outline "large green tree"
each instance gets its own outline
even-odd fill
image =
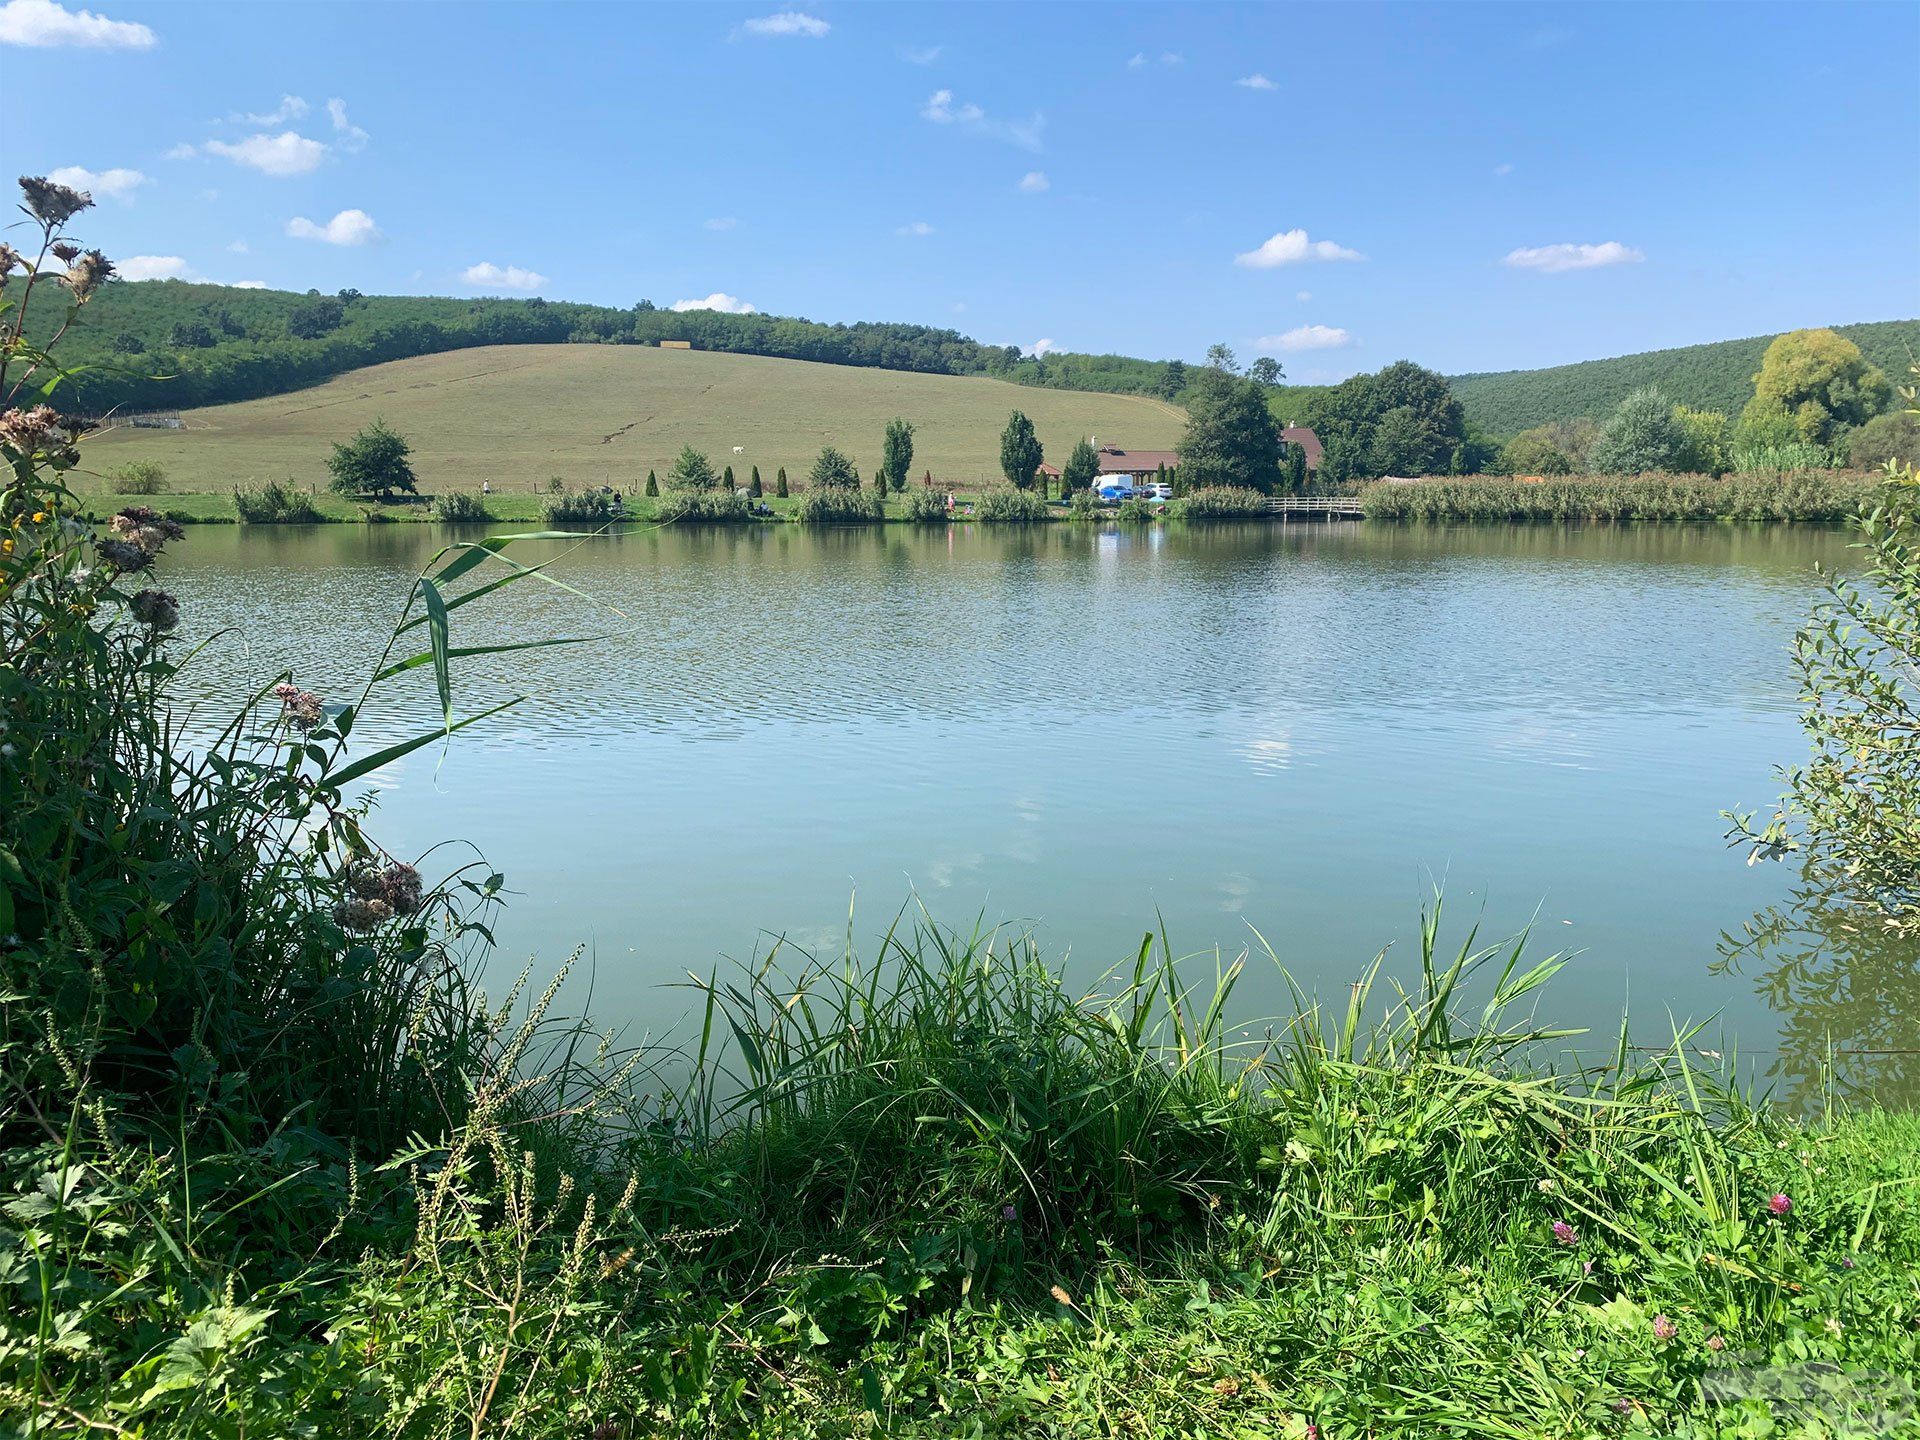
[[[1859,425],[1885,409],[1891,398],[1891,387],[1884,373],[1870,363],[1855,343],[1825,328],[1798,330],[1779,336],[1766,349],[1760,371],[1754,376],[1755,392],[1741,419],[1751,438],[1758,438],[1783,415],[1792,423],[1795,438],[1824,445],[1833,443],[1845,428]]]
[[[707,456],[690,445],[685,445],[671,468],[666,482],[668,487],[675,490],[706,491],[714,489],[721,483]]]
[[[1510,475],[1560,475],[1585,473],[1589,466],[1589,456],[1599,434],[1600,426],[1590,419],[1581,417],[1570,420],[1556,421],[1520,432],[1507,442],[1500,452],[1499,469]]]
[[[409,460],[410,444],[381,419],[377,419],[345,443],[336,443],[327,462],[331,488],[340,493],[350,495],[376,495],[384,501],[397,491],[417,493],[416,479]]]
[[[914,425],[902,418],[896,417],[888,422],[884,434],[881,472],[885,485],[896,491],[904,491],[914,452],[913,438],[915,431]]]
[[[1626,397],[1605,424],[1590,456],[1595,471],[1618,474],[1637,474],[1672,471],[1686,446],[1687,436],[1673,416],[1673,405],[1659,392],[1649,387],[1636,391]]]
[[[1000,463],[1003,474],[1010,483],[1023,490],[1032,487],[1038,467],[1044,462],[1044,452],[1031,421],[1024,413],[1014,410],[1001,437]]]
[[[835,447],[829,445],[822,448],[811,467],[808,476],[808,487],[815,490],[859,490],[860,483],[858,471],[849,458]]]
[[[1321,478],[1336,482],[1368,478],[1390,472],[1378,462],[1393,459],[1392,473],[1435,474],[1452,469],[1456,451],[1470,452],[1477,460],[1479,447],[1470,445],[1464,413],[1443,376],[1408,361],[1399,361],[1374,374],[1353,376],[1318,397],[1309,406],[1309,421],[1324,445]],[[1377,447],[1375,433],[1388,415],[1398,410],[1385,443]]]
[[[1267,404],[1263,387],[1253,381],[1236,378],[1222,369],[1210,368],[1202,377],[1188,406],[1188,423],[1178,448],[1181,475],[1188,488],[1225,485],[1244,486],[1270,493],[1276,483],[1282,444],[1278,427]]]
[[[1088,438],[1082,437],[1076,444],[1062,469],[1063,498],[1070,498],[1075,491],[1090,489],[1098,479],[1099,471],[1098,454]]]

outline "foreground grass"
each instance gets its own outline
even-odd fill
[[[1072,999],[1025,945],[924,929],[872,957],[709,983],[707,1017],[678,1083],[653,1089],[630,1057],[593,1079],[577,1034],[542,1049],[543,999],[521,1027],[504,1027],[461,1126],[373,1165],[311,1148],[295,1128],[253,1153],[188,1153],[157,1138],[89,1136],[85,1113],[8,1152],[0,1252],[10,1280],[0,1384],[28,1433],[80,1435],[106,1423],[136,1435],[1283,1436],[1880,1434],[1915,1412],[1908,1380],[1920,1367],[1920,1120],[1870,1111],[1806,1124],[1747,1105],[1687,1063],[1686,1051],[1553,1073],[1526,1058],[1560,1042],[1503,1018],[1553,974],[1505,949],[1435,961],[1431,924],[1421,993],[1375,1006],[1365,977],[1341,1012],[1303,1011],[1253,1034],[1226,1026],[1235,968],[1195,989],[1150,948],[1098,995]],[[1817,1390],[1819,1424],[1795,1428],[1794,1391]],[[1471,1028],[1452,1017],[1470,990],[1488,1002]]]

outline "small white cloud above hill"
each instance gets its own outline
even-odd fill
[[[97,199],[103,196],[131,204],[137,187],[150,183],[149,178],[136,169],[116,168],[96,172],[80,166],[67,166],[54,169],[48,177],[55,183],[90,193]]]
[[[1288,264],[1316,261],[1358,261],[1364,258],[1359,252],[1327,240],[1312,241],[1304,229],[1296,229],[1277,233],[1254,250],[1236,255],[1234,263],[1246,268],[1274,268]]]
[[[698,299],[687,299],[675,302],[670,308],[677,312],[700,310],[710,310],[734,314],[748,314],[757,313],[755,306],[735,296],[722,292],[715,292],[704,298]]]
[[[287,222],[286,233],[294,238],[311,239],[338,246],[358,246],[379,238],[380,233],[372,217],[363,210],[355,208],[341,211],[323,226],[301,216]]]
[[[1506,256],[1503,263],[1508,267],[1553,273],[1643,262],[1644,252],[1615,241],[1594,244],[1563,243],[1537,247],[1515,249]]]
[[[1262,350],[1290,352],[1342,348],[1352,344],[1352,337],[1346,329],[1316,324],[1298,326],[1279,335],[1260,337],[1256,342],[1256,347]]]
[[[491,262],[482,262],[469,266],[460,277],[469,285],[481,288],[529,291],[537,290],[546,284],[548,277],[536,271],[512,265],[502,267]]]
[[[1237,86],[1258,91],[1273,91],[1278,89],[1277,85],[1263,73],[1256,73],[1240,78],[1234,82]]]
[[[744,21],[741,27],[746,33],[763,37],[786,37],[823,38],[830,32],[831,25],[823,19],[798,11],[787,11]]]
[[[123,258],[115,263],[120,278],[133,282],[170,279],[190,280],[199,278],[181,256],[137,255]]]
[[[154,32],[144,24],[114,20],[86,10],[71,12],[52,0],[10,0],[0,8],[0,43],[31,48],[74,47],[128,49],[150,49],[158,43]]]

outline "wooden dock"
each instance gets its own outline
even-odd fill
[[[1355,496],[1289,496],[1269,498],[1269,506],[1272,513],[1285,519],[1291,518],[1333,520],[1363,519],[1365,513],[1361,500]]]

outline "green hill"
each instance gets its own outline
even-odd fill
[[[1504,436],[1555,420],[1606,417],[1630,391],[1653,385],[1675,402],[1736,415],[1753,393],[1753,377],[1774,334],[1649,352],[1534,370],[1468,374],[1448,377],[1470,420],[1488,432]],[[1835,326],[1837,332],[1853,340],[1870,360],[1897,379],[1920,354],[1920,319]]]
[[[422,488],[528,491],[555,475],[570,485],[605,484],[633,493],[652,469],[663,477],[683,444],[692,444],[745,481],[756,464],[769,486],[780,466],[801,477],[823,443],[844,449],[866,475],[878,466],[884,424],[896,414],[916,424],[913,477],[929,470],[943,483],[966,484],[998,475],[999,435],[1016,406],[1032,417],[1048,456],[1058,462],[1085,433],[1138,448],[1172,448],[1184,426],[1184,411],[1155,398],[1024,389],[1004,381],[630,345],[491,345],[385,363],[284,395],[183,412],[181,429],[113,427],[88,443],[89,468],[106,470],[138,458],[163,464],[173,492],[226,492],[237,484],[274,479],[325,489],[330,446],[379,416],[409,438]]]

